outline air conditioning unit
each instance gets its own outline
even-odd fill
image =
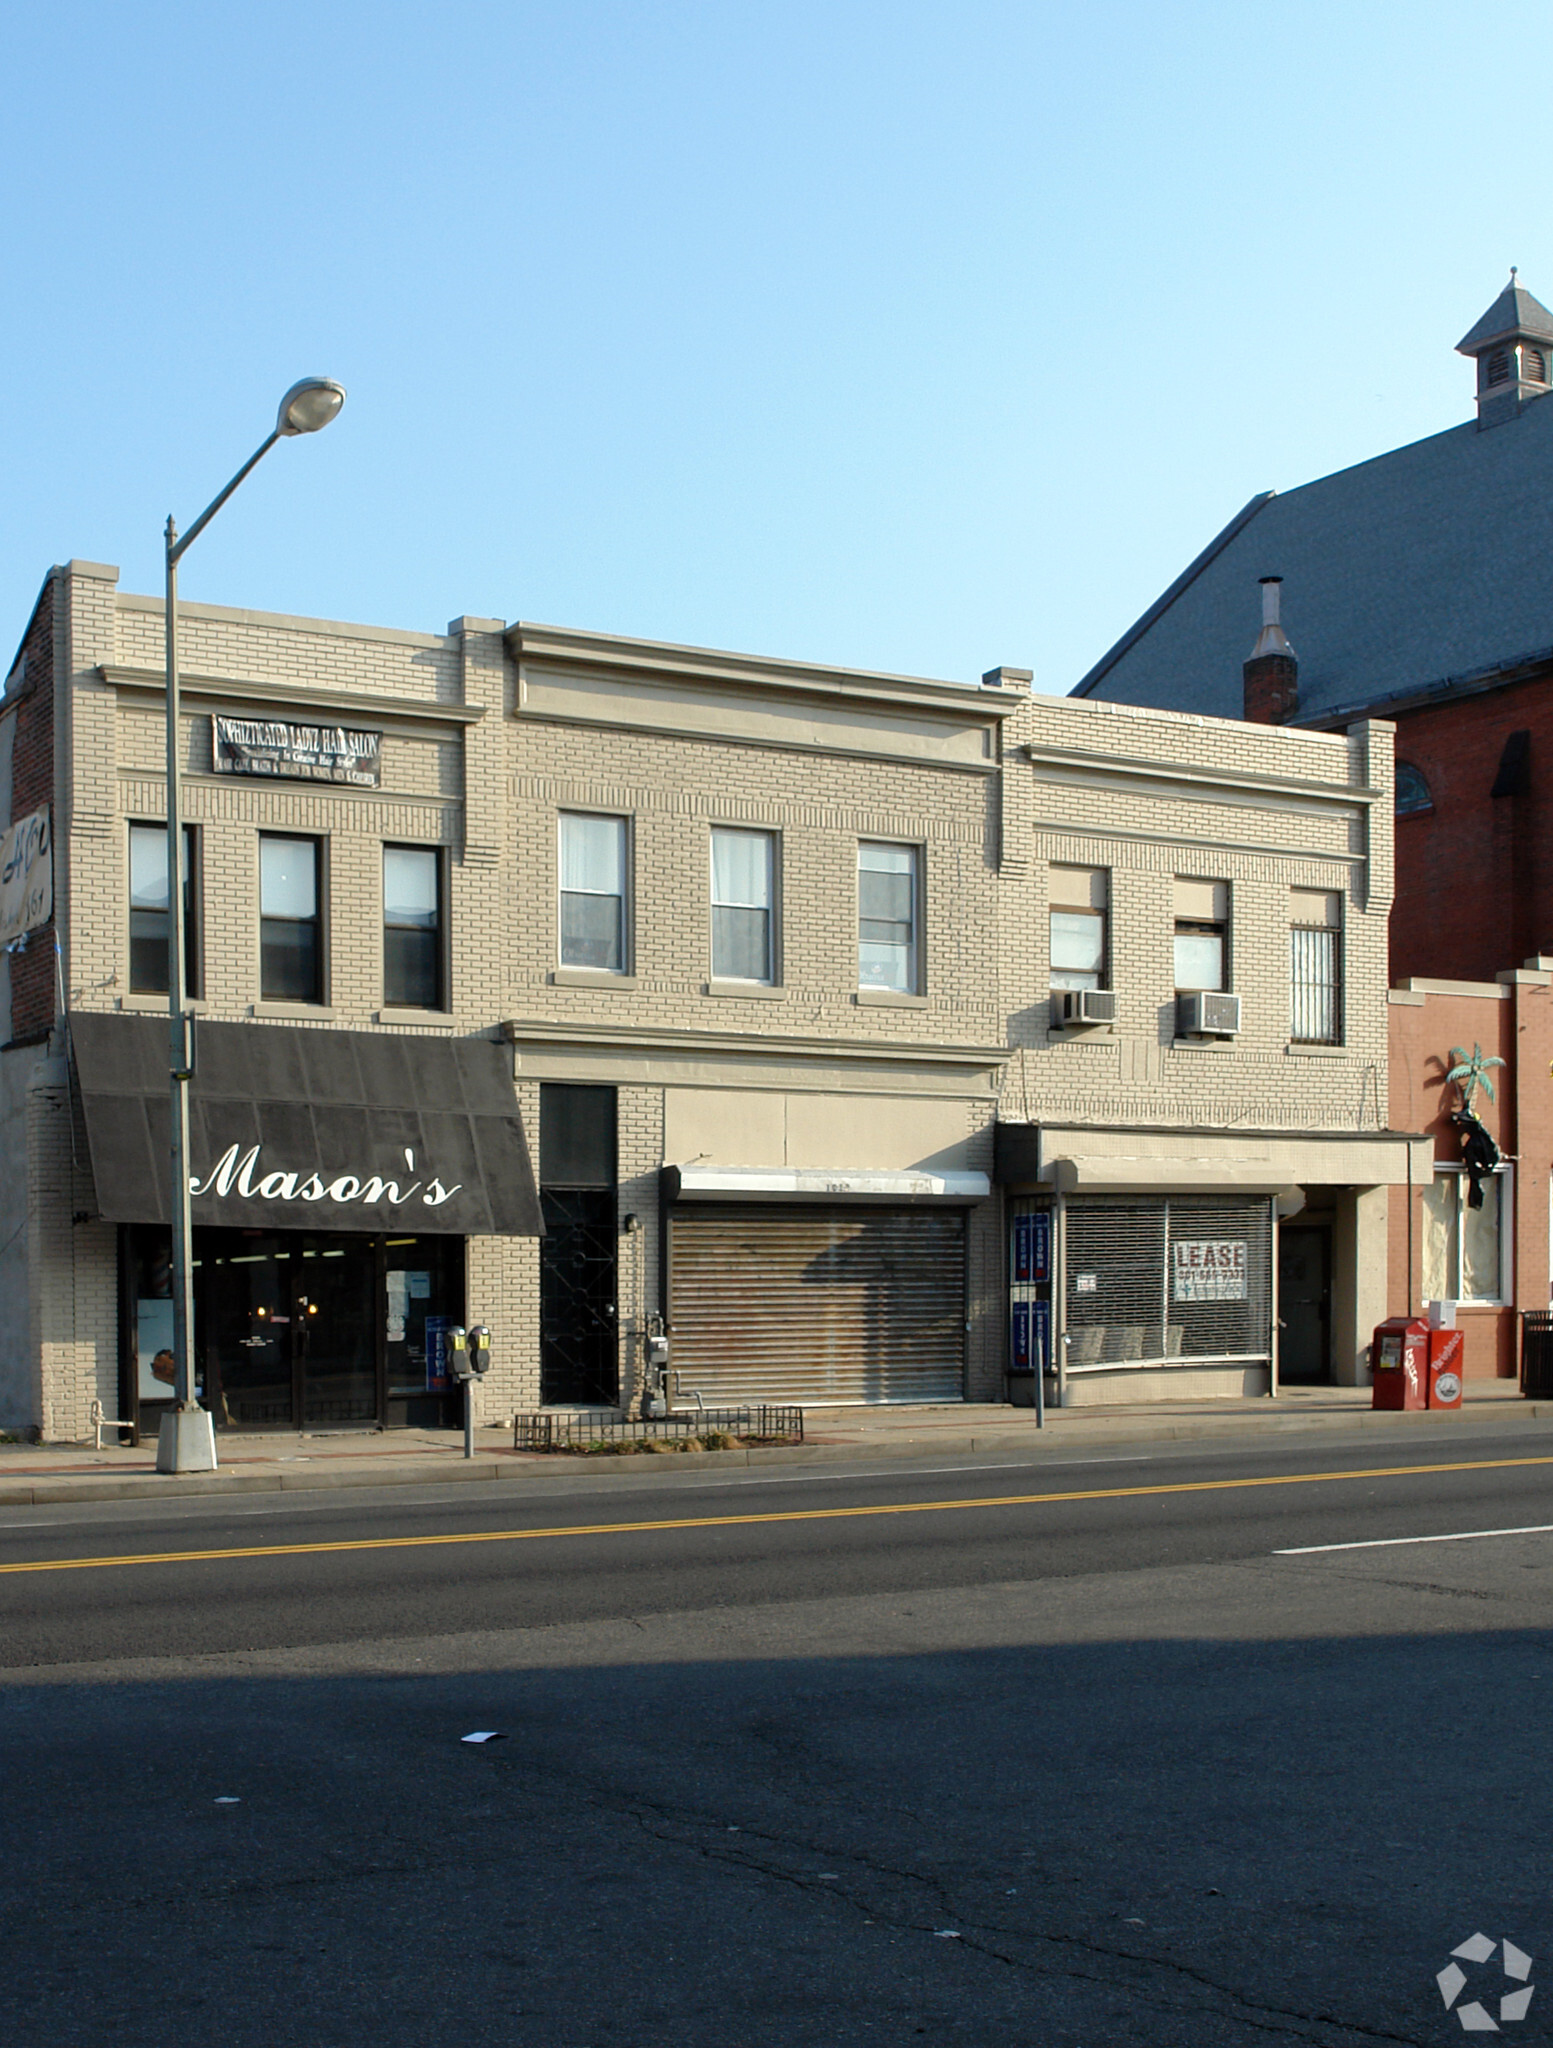
[[[1051,1015],[1053,1028],[1114,1023],[1116,1012],[1116,994],[1109,990],[1053,990],[1051,994]]]
[[[1177,999],[1177,1028],[1180,1035],[1233,1036],[1241,1030],[1241,998],[1233,993],[1205,992],[1181,993]]]

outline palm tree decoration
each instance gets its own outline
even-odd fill
[[[1498,1056],[1484,1056],[1479,1045],[1475,1042],[1470,1059],[1462,1047],[1451,1047],[1452,1064],[1446,1076],[1447,1081],[1457,1085],[1461,1096],[1460,1114],[1473,1115],[1473,1100],[1477,1087],[1481,1085],[1491,1101],[1496,1099],[1492,1082],[1488,1077],[1486,1069],[1505,1065],[1504,1060]]]

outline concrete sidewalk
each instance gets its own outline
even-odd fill
[[[1288,1389],[1275,1399],[1181,1401],[1051,1412],[1040,1429],[1031,1410],[1000,1405],[808,1408],[803,1445],[671,1454],[670,1471],[687,1466],[748,1467],[985,1454],[1033,1456],[1126,1443],[1267,1438],[1297,1432],[1362,1429],[1390,1439],[1423,1431],[1445,1435],[1478,1426],[1553,1419],[1553,1402],[1522,1399],[1514,1381],[1468,1383],[1462,1411],[1404,1413],[1371,1411],[1369,1389],[1324,1387]],[[0,1505],[12,1506],[195,1494],[303,1491],[348,1487],[523,1479],[539,1482],[580,1472],[648,1475],[662,1470],[663,1459],[514,1452],[510,1428],[478,1431],[474,1459],[464,1459],[461,1433],[421,1431],[222,1436],[217,1440],[221,1468],[214,1474],[157,1475],[154,1443],[133,1448],[60,1445],[0,1447]]]

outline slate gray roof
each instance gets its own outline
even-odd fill
[[[1238,717],[1243,712],[1242,669],[1260,628],[1260,576],[1282,575],[1282,622],[1299,656],[1299,722],[1553,653],[1553,399],[1552,395],[1528,403],[1519,415],[1483,432],[1471,421],[1294,490],[1254,499],[1076,687],[1075,694],[1136,704]]]
[[[1457,352],[1471,355],[1496,342],[1518,335],[1553,340],[1553,316],[1532,294],[1512,281],[1457,345]]]

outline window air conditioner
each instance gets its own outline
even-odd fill
[[[1205,991],[1179,994],[1178,999],[1178,1032],[1183,1035],[1234,1036],[1241,1030],[1241,1000],[1239,995]]]
[[[1051,992],[1052,1024],[1055,1029],[1075,1025],[1110,1024],[1115,1022],[1116,1000],[1114,990],[1055,990]]]

